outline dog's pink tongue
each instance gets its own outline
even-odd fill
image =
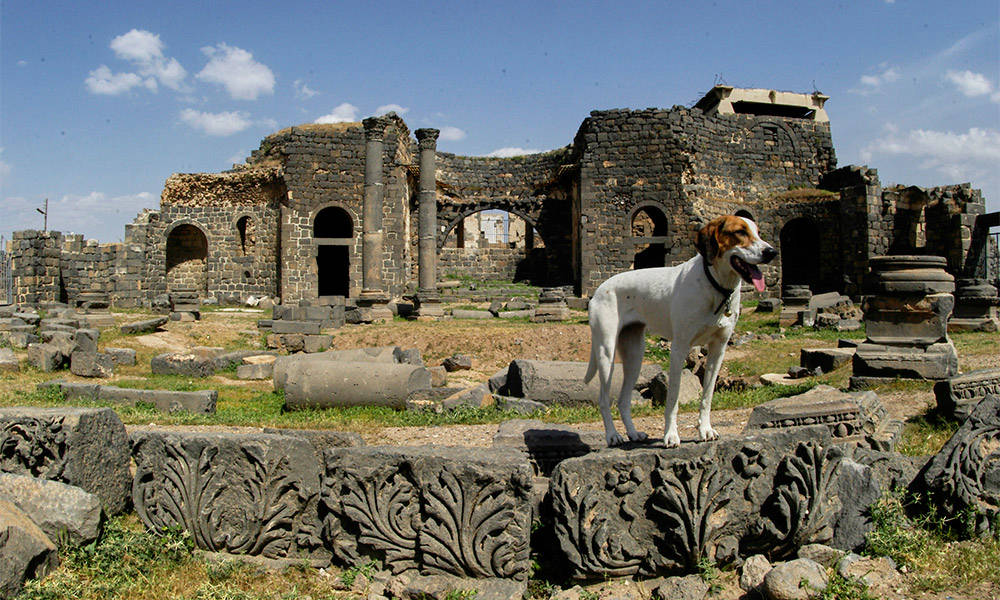
[[[755,287],[758,292],[764,292],[766,285],[762,273],[759,268],[753,265],[750,265],[750,272],[752,281]]]

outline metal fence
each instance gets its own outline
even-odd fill
[[[11,267],[11,257],[7,249],[6,239],[0,235],[0,304],[8,304],[13,303],[13,281]]]

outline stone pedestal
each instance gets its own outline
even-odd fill
[[[854,377],[850,380],[852,387],[864,387],[870,383],[898,378],[940,380],[953,376],[958,372],[957,353],[947,334],[947,323],[954,306],[954,278],[945,271],[946,258],[931,256],[882,256],[871,259],[872,272],[869,286],[871,295],[863,303],[867,333],[867,340],[859,346],[853,360]]]
[[[805,285],[788,285],[783,288],[781,303],[782,308],[779,319],[779,327],[788,327],[798,323],[798,312],[808,310],[812,293],[809,287]]]
[[[995,332],[1000,330],[1000,321],[997,308],[1000,303],[996,287],[992,286],[984,279],[958,279],[955,296],[956,304],[952,317],[948,323],[948,332],[974,331]]]
[[[420,291],[414,298],[414,314],[419,321],[424,319],[435,320],[442,318],[444,315],[444,308],[440,297],[436,291]]]
[[[370,290],[363,291],[356,301],[357,307],[366,316],[361,322],[372,322],[392,320],[393,314],[388,305],[390,298],[382,292]]]
[[[564,321],[570,317],[570,310],[566,301],[567,292],[564,288],[558,287],[552,288],[544,288],[539,296],[539,304],[530,320],[536,322]]]

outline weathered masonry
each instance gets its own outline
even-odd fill
[[[142,305],[175,286],[195,287],[203,297],[232,302],[254,295],[278,296],[287,302],[336,296],[373,303],[413,293],[433,298],[438,281],[450,277],[525,280],[538,285],[569,285],[588,296],[604,278],[623,270],[676,264],[694,255],[693,233],[703,221],[733,212],[756,220],[764,237],[779,246],[782,255],[765,272],[775,296],[783,285],[807,285],[815,292],[859,293],[870,257],[883,254],[932,254],[946,257],[949,271],[957,277],[982,277],[986,252],[977,218],[985,211],[982,194],[967,184],[930,188],[881,186],[875,170],[859,166],[837,167],[823,96],[717,86],[691,108],[592,111],[569,146],[548,152],[510,158],[465,157],[436,151],[437,129],[411,130],[395,113],[354,123],[292,126],[266,137],[245,163],[223,173],[175,174],[166,181],[158,210],[146,210],[127,226],[124,244],[103,245],[55,232],[16,231],[12,244],[16,301],[74,300],[79,294],[105,294],[118,305]]]

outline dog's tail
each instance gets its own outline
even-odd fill
[[[597,353],[596,344],[592,341],[591,352],[587,371],[584,378],[584,384],[588,384],[597,372],[597,366],[598,362],[596,359],[596,351]]]

